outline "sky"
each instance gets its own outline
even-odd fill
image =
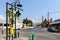
[[[20,0],[20,2],[23,6],[24,7],[20,8],[24,10],[19,12],[21,12],[21,16],[19,18],[22,20],[26,18],[27,17],[29,19],[34,21],[35,22],[41,22],[42,20],[42,16],[45,18],[47,18],[47,14],[49,11],[49,18],[53,18],[53,20],[58,19],[60,18],[60,0]],[[13,0],[0,0],[0,15],[3,15],[3,17],[7,17],[5,16],[6,14],[6,2],[7,2],[11,3],[15,1]]]

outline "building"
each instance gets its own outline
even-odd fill
[[[19,29],[17,28],[21,29],[22,28],[22,24],[23,24],[22,20],[20,20],[17,16],[16,21],[16,29]],[[13,28],[15,28],[15,22],[13,25]]]

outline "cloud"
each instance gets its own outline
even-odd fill
[[[2,15],[0,15],[0,19],[5,20],[5,17]]]
[[[6,20],[5,22],[6,18],[2,15],[0,15],[0,23],[4,22],[5,24]]]

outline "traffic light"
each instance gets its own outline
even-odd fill
[[[18,9],[16,13],[18,16],[18,18],[21,14]]]

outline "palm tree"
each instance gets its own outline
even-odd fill
[[[26,18],[27,19],[23,19],[23,23],[27,25],[28,25],[28,19]]]
[[[14,15],[15,19],[14,21],[15,23],[17,17],[18,19],[21,14],[18,9],[17,11]]]
[[[12,10],[8,10],[8,13],[7,14],[9,17],[12,16]]]
[[[7,16],[8,14],[8,19],[9,25],[12,19],[10,18],[12,15],[12,10],[8,10]],[[10,19],[11,19],[11,20],[10,21]]]

